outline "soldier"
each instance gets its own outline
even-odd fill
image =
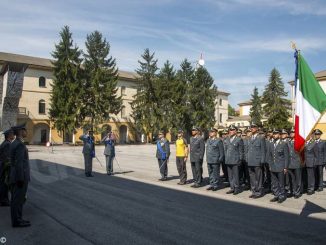
[[[323,191],[323,169],[326,163],[326,144],[324,140],[323,142],[320,138],[322,134],[322,131],[318,129],[315,129],[314,131],[315,143],[318,150],[318,154],[316,160],[315,166],[316,170],[316,177],[315,175],[316,183],[316,188],[318,192]]]
[[[8,182],[9,175],[10,171],[10,145],[11,143],[14,139],[14,133],[12,129],[10,129],[3,132],[5,139],[0,146],[0,206],[10,206],[8,194],[9,193]]]
[[[240,137],[241,139],[242,132],[241,128],[240,130],[239,128],[237,131],[237,137]]]
[[[288,198],[289,197],[291,196],[291,192],[290,188],[291,190],[290,183],[290,178],[288,172],[286,172],[285,175],[285,190],[287,194]],[[286,143],[288,143],[290,139],[289,140],[289,135],[286,129],[282,129],[281,132],[281,140]]]
[[[305,143],[304,152],[305,166],[307,174],[307,195],[311,195],[315,193],[314,188],[315,190],[315,174],[314,172],[318,155],[318,149],[316,145],[316,143],[313,138],[313,136],[311,136],[311,138]]]
[[[248,129],[245,129],[241,136],[242,139],[244,144],[244,158],[241,165],[240,178],[242,181],[244,185],[244,189],[247,190],[251,189],[250,188],[250,181],[248,164],[247,160],[248,148],[248,144],[250,136],[248,136]],[[249,131],[250,133],[250,130]]]
[[[263,188],[263,176],[262,167],[265,162],[266,152],[266,146],[265,139],[258,135],[258,127],[254,122],[251,126],[251,136],[248,143],[248,158],[247,158],[249,170],[250,180],[250,184],[252,193],[249,198],[259,198],[264,195]]]
[[[93,130],[89,130],[87,134],[86,135],[82,135],[78,138],[83,141],[84,145],[83,146],[83,150],[82,152],[84,156],[85,172],[85,176],[88,177],[93,177],[92,172],[92,163],[93,159],[95,156],[95,139],[93,135]]]
[[[228,182],[228,176],[227,167],[225,163],[225,159],[224,159],[221,165],[222,165],[223,176],[221,176],[221,180],[222,179],[226,182]],[[227,130],[223,130],[221,136],[222,136],[222,140],[224,148],[224,152],[225,154],[226,146],[226,139],[228,138],[228,134],[229,135]]]
[[[186,164],[188,156],[188,145],[186,140],[183,135],[184,135],[183,130],[179,130],[178,133],[178,138],[176,141],[176,164],[180,179],[181,180],[177,183],[180,185],[182,185],[186,184],[187,179],[187,175]]]
[[[266,153],[265,162],[263,165],[263,180],[264,192],[266,193],[270,193],[271,191],[271,176],[269,164],[270,158],[270,152],[274,143],[273,136],[273,131],[272,129],[268,129],[267,134],[265,139],[266,147]]]
[[[102,143],[103,141],[105,145],[104,154],[106,158],[106,165],[107,175],[113,175],[113,162],[115,155],[115,139],[116,141],[114,134],[111,132],[110,132],[102,139]]]
[[[170,154],[170,146],[169,141],[165,138],[165,134],[163,131],[159,131],[158,138],[157,142],[156,143],[157,146],[156,157],[158,160],[159,168],[161,176],[160,181],[165,181],[167,180],[168,170],[168,162]]]
[[[27,147],[24,143],[24,139],[27,135],[25,125],[19,125],[12,128],[16,137],[16,139],[11,143],[10,148],[10,162],[11,166],[10,171],[11,197],[11,218],[13,227],[26,227],[32,224],[28,221],[22,219],[23,211],[23,204],[25,203],[28,186],[30,179],[30,171],[28,151]]]
[[[290,132],[290,139],[287,143],[289,148],[290,161],[289,162],[288,173],[292,186],[292,194],[294,197],[296,199],[302,196],[302,180],[301,161],[300,154],[294,150],[294,140],[295,132],[293,128]]]
[[[209,132],[209,139],[207,140],[206,147],[206,157],[208,170],[210,185],[206,190],[210,190],[217,191],[220,180],[220,166],[224,159],[224,148],[223,143],[221,139],[217,138],[217,129],[213,128],[211,128]]]
[[[243,160],[244,158],[244,153],[243,142],[241,138],[237,137],[237,128],[233,125],[232,124],[229,128],[229,138],[226,139],[226,141],[225,162],[227,166],[230,185],[230,189],[227,193],[227,194],[231,194],[232,192],[235,196],[236,195],[240,193],[239,178],[239,166]]]
[[[193,176],[194,181],[195,183],[190,187],[196,188],[200,187],[202,184],[202,167],[203,159],[205,151],[205,145],[204,140],[202,136],[200,136],[200,132],[199,128],[193,126],[192,131],[192,136],[190,139],[190,159]]]
[[[274,142],[271,147],[270,154],[270,166],[272,186],[272,190],[275,197],[269,201],[281,203],[285,201],[287,197],[285,192],[284,179],[285,181],[284,174],[287,170],[289,163],[289,149],[287,143],[280,139],[280,130],[274,130],[273,134]]]

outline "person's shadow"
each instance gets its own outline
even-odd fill
[[[305,206],[303,208],[300,214],[300,216],[308,217],[311,214],[318,213],[322,213],[326,212],[326,209],[310,201],[306,200]]]

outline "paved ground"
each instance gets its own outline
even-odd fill
[[[6,237],[8,244],[20,245],[31,244],[177,244],[319,244],[326,244],[326,191],[309,197],[305,195],[299,200],[289,199],[283,204],[273,204],[269,202],[270,194],[259,200],[248,199],[249,192],[244,192],[237,196],[225,195],[226,189],[211,193],[203,188],[194,190],[188,186],[177,186],[177,173],[174,158],[169,163],[170,180],[166,182],[159,182],[158,165],[154,157],[155,145],[144,145],[142,146],[117,146],[117,157],[121,170],[115,165],[115,171],[121,172],[111,177],[104,174],[106,170],[94,161],[95,178],[85,178],[82,170],[83,162],[80,147],[55,147],[53,153],[48,148],[29,146],[32,170],[32,180],[28,194],[28,201],[25,207],[25,218],[31,220],[33,227],[22,229],[13,229],[10,225],[9,208],[0,208],[0,237]],[[97,147],[97,156],[104,165],[103,147]],[[191,177],[190,165],[187,173]],[[204,169],[205,177],[208,171]]]

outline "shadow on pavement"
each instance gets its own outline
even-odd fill
[[[0,216],[5,218],[0,220],[0,238],[4,233],[9,244],[143,244],[297,244],[325,244],[326,236],[326,221],[310,218],[305,215],[297,215],[273,210],[180,191],[99,173],[94,173],[94,178],[85,178],[83,170],[65,166],[56,163],[38,160],[32,160],[31,164],[32,170],[32,181],[30,185],[27,204],[24,211],[26,217],[32,221],[32,227],[27,229],[15,230],[10,227],[9,210],[1,209]]]

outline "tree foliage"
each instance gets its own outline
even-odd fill
[[[251,98],[252,105],[250,109],[250,113],[249,114],[251,118],[251,123],[256,123],[254,124],[260,125],[261,124],[262,114],[262,103],[261,98],[259,95],[257,87],[255,87],[252,96],[252,100]]]

